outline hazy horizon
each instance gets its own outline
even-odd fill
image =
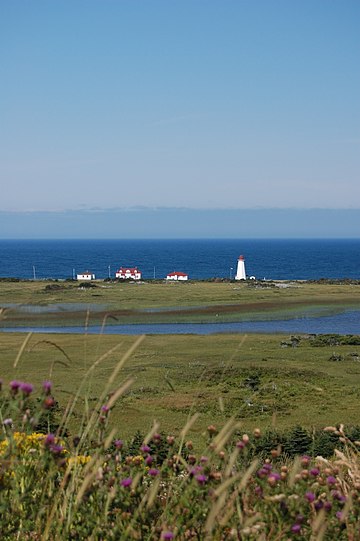
[[[209,209],[167,208],[156,208],[106,209],[29,212],[8,212],[0,211],[0,239],[25,239],[137,239],[236,238],[345,238],[359,238],[360,209],[223,209]]]

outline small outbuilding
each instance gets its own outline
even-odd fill
[[[166,280],[181,281],[186,281],[188,280],[188,276],[186,273],[180,272],[175,272],[175,271],[166,275]]]
[[[95,274],[92,273],[88,271],[84,272],[86,273],[81,274],[77,274],[77,280],[80,281],[88,281],[95,280]]]
[[[136,268],[128,268],[122,267],[115,273],[115,277],[119,279],[125,279],[140,280],[142,275],[141,271],[135,267]]]

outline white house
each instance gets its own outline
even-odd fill
[[[166,279],[166,280],[183,281],[184,281],[188,280],[188,276],[186,273],[180,272],[174,272],[167,274]]]
[[[77,274],[77,280],[86,281],[96,280],[95,279],[95,274],[91,273],[88,271],[84,272],[86,273],[81,274]]]
[[[136,267],[134,268],[128,268],[122,267],[115,273],[115,277],[119,279],[125,279],[140,280],[142,275],[140,269],[139,271]]]

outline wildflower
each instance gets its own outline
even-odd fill
[[[44,391],[46,395],[50,394],[52,387],[52,383],[49,381],[47,380],[42,383],[43,392]]]
[[[145,464],[149,466],[151,465],[154,459],[153,458],[151,455],[148,455],[145,459]]]
[[[217,430],[215,426],[213,425],[209,425],[207,428],[207,430],[210,436],[211,435],[216,434],[217,432]]]
[[[297,523],[295,524],[291,527],[291,532],[295,534],[299,534],[301,531],[301,525]]]
[[[209,460],[207,456],[201,456],[200,458],[200,462],[203,463],[209,462],[207,461]]]
[[[48,447],[49,447],[54,444],[55,444],[55,436],[53,434],[49,433],[50,434],[47,434],[44,440],[44,445]]]
[[[203,467],[198,465],[190,469],[189,474],[191,476],[196,476],[194,475],[198,474],[203,471]]]
[[[203,485],[206,484],[207,480],[208,480],[207,476],[203,474],[200,474],[195,477],[195,478],[199,485]]]
[[[33,388],[34,389],[32,384],[24,382],[22,382],[19,387],[22,392],[24,396],[28,396],[33,392]]]
[[[175,538],[174,534],[171,531],[163,531],[161,535],[161,539],[169,541]]]
[[[341,521],[343,520],[344,516],[343,512],[341,511],[337,511],[336,513],[336,517]]]
[[[114,442],[114,444],[115,448],[119,450],[120,449],[123,447],[123,441],[119,439],[116,439]]]
[[[9,383],[11,392],[14,395],[16,395],[22,382],[21,382],[17,380],[13,380]]]
[[[141,446],[140,449],[143,453],[148,453],[152,450],[151,449],[147,444],[146,446],[145,444]]]
[[[324,504],[324,509],[329,512],[330,510],[331,512],[332,506],[331,502],[326,501]]]
[[[14,421],[10,418],[6,418],[5,420],[4,418],[3,425],[6,426],[12,426],[13,422]]]
[[[157,433],[156,432],[153,436],[153,438],[152,438],[155,443],[159,443],[161,440],[161,434]]]
[[[334,476],[328,476],[326,480],[328,485],[332,485],[336,484],[336,480]]]
[[[46,396],[43,401],[43,407],[48,410],[52,408],[55,404],[55,402],[54,398],[50,396]]]
[[[312,492],[306,492],[305,495],[305,497],[308,501],[310,503],[314,502],[315,498],[315,494]]]
[[[268,478],[268,482],[270,486],[274,486],[278,483],[277,482],[281,480],[281,478],[280,474],[276,472],[273,472],[269,474]]]
[[[190,440],[185,443],[185,447],[190,450],[193,449],[193,442]]]
[[[155,477],[161,472],[158,469],[154,468],[150,468],[148,472],[149,475],[153,477]]]
[[[324,505],[323,501],[319,500],[317,500],[314,504],[315,509],[316,511],[320,511],[324,506]]]
[[[240,440],[240,442],[239,440],[236,444],[236,446],[238,449],[242,449],[245,448],[246,445],[245,442]]]
[[[52,444],[54,445],[50,445],[49,448],[53,455],[57,456],[62,454],[65,450],[65,449],[62,445],[56,444]]]
[[[259,428],[255,428],[253,431],[253,434],[255,438],[260,438],[261,436],[261,430]]]
[[[311,460],[311,457],[307,455],[304,455],[302,456],[300,461],[301,461],[302,466],[308,466]]]
[[[173,436],[169,436],[171,435],[167,436],[167,442],[169,445],[173,445],[175,441],[175,437]]]
[[[131,486],[132,482],[132,478],[125,478],[121,480],[120,485],[123,487],[127,488]]]
[[[110,409],[107,405],[103,405],[101,408],[101,411],[105,414],[109,412],[110,410]]]
[[[309,474],[315,477],[316,477],[320,474],[320,470],[319,469],[315,467],[315,468],[310,469]]]

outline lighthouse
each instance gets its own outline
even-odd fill
[[[240,255],[238,259],[237,270],[236,277],[235,275],[235,280],[246,280],[245,263],[245,259],[243,255]]]

